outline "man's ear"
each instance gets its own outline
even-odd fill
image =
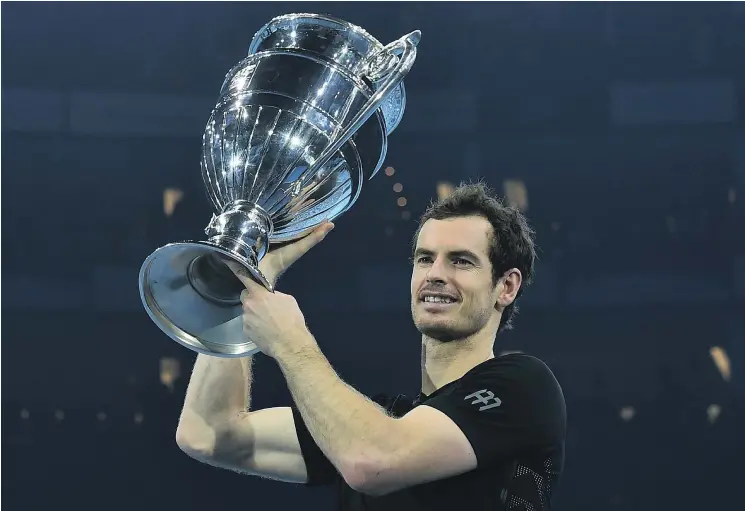
[[[497,286],[497,294],[495,306],[498,310],[502,310],[514,302],[521,287],[522,281],[522,273],[516,268],[512,268],[504,273],[502,277],[499,280]]]

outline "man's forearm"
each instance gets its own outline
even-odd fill
[[[303,343],[304,347],[290,354],[285,354],[276,358],[288,384],[288,387],[309,431],[318,445],[327,457],[345,477],[375,465],[386,450],[393,447],[391,431],[396,419],[388,416],[380,407],[340,379],[315,343]]]
[[[202,427],[206,426],[213,430],[222,426],[229,420],[238,416],[240,412],[249,410],[250,404],[252,373],[252,363],[253,357],[244,357],[236,359],[221,358],[198,354],[187,390],[179,428],[188,428],[181,433],[189,433],[189,429]]]
[[[213,429],[223,426],[228,420],[238,417],[240,413],[250,410],[253,356],[234,358],[224,358],[198,354],[187,390],[181,421],[188,420],[197,423],[203,423]],[[260,268],[270,283],[275,287],[279,275],[277,271],[260,264]],[[233,270],[250,277],[245,269],[237,267]]]

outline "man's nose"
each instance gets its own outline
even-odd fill
[[[427,282],[445,282],[446,272],[446,268],[442,260],[438,258],[433,263],[430,268],[426,276]]]

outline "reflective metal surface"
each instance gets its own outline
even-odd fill
[[[140,293],[146,310],[155,323],[173,339],[198,352],[221,356],[239,356],[254,353],[255,346],[243,338],[239,315],[241,285],[220,259],[229,258],[243,266],[255,280],[272,290],[272,283],[259,271],[259,262],[271,244],[299,239],[326,219],[333,220],[351,207],[360,194],[363,182],[375,175],[385,161],[387,137],[400,122],[406,104],[402,80],[414,64],[420,34],[417,30],[385,47],[361,28],[331,17],[309,14],[294,14],[275,18],[255,34],[248,56],[228,72],[203,135],[201,168],[206,190],[216,210],[205,231],[208,241],[173,243],[160,248],[148,257],[140,270]]]
[[[249,47],[249,54],[275,49],[293,49],[320,56],[335,63],[355,76],[365,76],[368,57],[375,54],[383,56],[383,44],[362,28],[342,20],[324,15],[303,13],[281,16],[273,19],[258,31]],[[403,83],[394,88],[380,107],[387,125],[387,134],[391,133],[398,125],[403,115],[405,106],[405,89]]]

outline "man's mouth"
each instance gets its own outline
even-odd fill
[[[419,301],[427,305],[428,308],[437,309],[460,302],[458,296],[444,291],[424,291],[420,293]]]
[[[426,296],[421,300],[425,303],[440,303],[447,304],[454,303],[458,301],[450,297],[442,296]]]

